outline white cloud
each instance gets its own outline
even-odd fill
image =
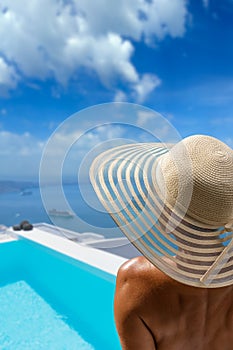
[[[156,115],[155,112],[149,111],[139,111],[138,114],[137,125],[141,127],[145,126],[148,122],[154,120]]]
[[[125,125],[126,119],[122,121],[124,123],[100,123],[98,127],[82,128],[78,118],[76,123],[65,126],[55,132],[47,142],[34,136],[28,132],[21,134],[14,133],[4,130],[0,130],[0,161],[3,165],[0,170],[0,177],[12,175],[23,176],[38,176],[40,164],[42,153],[44,161],[43,173],[47,178],[52,177],[63,171],[65,175],[77,175],[77,170],[82,161],[86,159],[86,170],[90,164],[90,160],[100,152],[115,146],[126,142],[143,141],[148,141],[149,134],[147,130],[153,132],[153,128],[158,125],[156,132],[162,137],[168,132],[163,122],[159,122],[159,118],[156,113],[153,113],[148,110],[148,112],[139,111],[137,123],[132,125],[130,119],[128,121],[130,126]],[[145,131],[138,129],[140,127],[149,126]],[[131,127],[135,124],[135,128]]]
[[[6,62],[1,56],[0,58],[0,93],[3,94],[8,93],[6,92],[10,89],[14,89],[16,87],[19,77],[14,68],[14,67],[6,63]]]
[[[123,137],[125,131],[123,127],[116,125],[106,124],[105,126],[104,124],[93,129],[84,131],[85,130],[79,129],[73,130],[69,129],[55,132],[50,139],[46,148],[46,152],[45,156],[52,159],[52,158],[64,156],[68,156],[68,152],[72,155],[73,159],[77,159],[82,156],[86,153],[91,149],[107,141]]]
[[[167,143],[174,143],[178,142],[181,138],[178,132],[170,122],[172,115],[165,116],[155,111],[145,110],[139,110],[137,118],[137,125],[148,132],[156,139],[160,142]],[[140,141],[143,142],[148,142],[149,136],[146,134],[142,134]]]
[[[73,144],[75,144],[82,134],[82,130],[70,130],[63,132],[55,132],[55,134],[52,134],[52,138],[48,140],[47,153],[46,157],[50,157],[52,158],[57,156],[58,157],[65,155],[63,151],[67,152]]]
[[[44,142],[32,136],[30,133],[18,134],[7,131],[2,130],[0,133],[0,161],[2,165],[0,171],[0,177],[9,177],[9,175],[13,177],[17,177],[21,176],[25,178],[33,177],[37,177],[42,151],[44,146]]]
[[[0,130],[0,156],[5,155],[9,156],[14,155],[14,157],[32,155],[41,155],[41,152],[44,145],[44,142],[33,137],[30,133],[26,132],[23,134],[18,134],[7,131],[2,130],[1,132]]]
[[[143,102],[147,96],[149,94],[157,87],[161,84],[161,80],[157,77],[154,75],[148,74],[144,74],[140,80],[136,83],[135,82],[134,88],[133,88],[136,93],[136,100],[139,102]]]
[[[125,93],[122,91],[118,90],[115,95],[114,100],[114,102],[123,102],[127,101],[127,97]]]
[[[185,0],[156,0],[152,1],[134,0],[125,0],[111,1],[111,8],[108,0],[103,0],[93,3],[93,0],[80,0],[76,2],[80,7],[88,20],[88,27],[92,33],[102,34],[102,35],[109,31],[116,33],[122,36],[126,36],[136,40],[141,40],[142,34],[148,39],[152,36],[162,38],[166,35],[170,35],[173,37],[184,35],[185,19],[187,13]]]
[[[48,179],[56,179],[62,174],[65,176],[77,176],[79,167],[82,163],[82,177],[88,179],[88,173],[91,163],[98,153],[110,148],[121,142],[121,139],[125,137],[125,129],[123,126],[114,124],[103,124],[101,125],[86,131],[79,129],[73,130],[70,128],[59,130],[52,135],[44,150],[41,165],[40,172],[43,184]]]
[[[206,8],[208,8],[209,4],[209,0],[203,0],[203,6]]]
[[[144,2],[144,8],[147,19],[143,25],[143,32],[146,36],[146,40],[150,43],[153,38],[156,37],[162,40],[166,35],[170,35],[172,37],[183,37],[185,30],[185,24],[187,13],[186,5],[186,1],[180,0],[172,0],[174,1],[166,0],[157,0],[150,2]]]
[[[142,102],[157,85],[157,76],[139,74],[130,60],[134,52],[133,40],[139,41],[144,40],[148,45],[162,39],[167,35],[178,37],[184,35],[187,11],[185,0],[155,0],[151,2],[140,0],[125,0],[111,1],[111,7],[108,0],[93,1],[89,0],[58,1],[46,0],[30,0],[30,7],[27,0],[15,1],[5,0],[0,7],[0,51],[8,61],[14,63],[24,77],[33,78],[44,80],[52,77],[65,86],[74,75],[78,77],[79,70],[86,68],[94,72],[99,78],[103,85],[110,89],[117,91],[117,83],[125,84],[134,94],[137,100]],[[16,71],[1,58],[2,65],[5,71],[4,84],[12,88],[16,86],[18,79]]]

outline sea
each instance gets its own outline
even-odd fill
[[[65,184],[62,188],[62,193],[64,194],[65,202],[60,200],[59,195],[61,191],[56,185],[47,186],[41,191],[40,187],[31,188],[21,192],[4,193],[0,195],[0,225],[11,226],[18,224],[27,219],[31,224],[41,223],[45,223],[53,225],[80,233],[87,232],[91,232],[100,234],[107,238],[121,237],[122,234],[110,216],[104,209],[99,202],[90,184],[84,184],[81,188],[76,184]],[[73,216],[53,216],[50,211],[54,209],[61,211],[73,212]]]

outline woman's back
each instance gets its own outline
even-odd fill
[[[141,320],[145,329],[151,336],[151,342],[148,342],[148,347],[144,347],[145,350],[224,350],[233,350],[233,286],[214,289],[206,289],[187,286],[176,281],[167,276],[156,268],[146,258],[140,257],[127,262],[121,269],[118,274],[115,304],[116,324],[121,325],[118,331],[123,337],[123,349],[131,349],[131,345],[127,345],[128,339],[133,336],[128,333],[134,332],[135,350],[140,349],[137,345],[135,337],[140,334],[140,330],[134,329],[126,330],[123,326],[122,317],[127,318],[134,313]],[[125,314],[120,315],[121,310],[116,310],[116,308],[126,304],[126,300],[129,305]]]

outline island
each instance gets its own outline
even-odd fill
[[[0,194],[16,192],[17,193],[25,193],[30,192],[30,190],[34,188],[38,188],[38,183],[29,181],[15,181],[1,180],[0,183]]]

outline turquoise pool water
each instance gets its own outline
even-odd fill
[[[1,326],[0,333],[0,348],[11,350],[22,349],[26,350],[55,349],[94,350],[94,347],[83,339],[67,322],[66,318],[58,313],[38,294],[24,281],[19,281],[0,288],[0,322]]]
[[[26,240],[21,240],[0,244],[0,255],[1,259],[0,274],[0,350],[7,350],[110,350],[119,350],[120,347],[113,319],[113,300],[115,281],[115,277],[93,267],[58,253],[52,250]]]

